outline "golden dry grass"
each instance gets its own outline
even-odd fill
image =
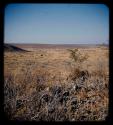
[[[82,63],[78,64],[70,58],[70,52],[66,49],[38,49],[34,51],[21,53],[17,52],[4,52],[4,75],[5,81],[4,86],[5,95],[4,93],[5,99],[5,111],[9,118],[9,119],[28,120],[35,120],[40,121],[38,120],[55,121],[64,121],[66,120],[71,121],[75,120],[76,121],[86,120],[92,121],[97,120],[104,120],[108,114],[108,87],[109,65],[109,59],[108,55],[109,51],[108,48],[100,47],[95,48],[78,48],[79,52],[84,55],[87,54],[89,58]],[[40,102],[42,96],[46,93],[53,98],[51,102],[47,103]],[[58,103],[58,99],[64,95],[61,95],[68,91],[69,92],[69,96],[66,102],[64,101],[62,105]],[[57,101],[55,101],[56,96],[52,92],[54,93],[55,86],[60,86],[62,93],[59,98],[56,99]],[[83,71],[87,71],[88,75],[85,81],[81,81],[82,76],[78,75]],[[77,103],[75,107],[71,106],[72,100],[71,98],[77,98]],[[53,107],[57,110],[53,110],[53,113],[49,112],[49,105],[55,106]],[[20,104],[20,107],[15,107]],[[28,50],[32,50],[29,47]],[[20,103],[17,101],[20,100]],[[79,87],[83,85],[83,87]],[[73,87],[76,86],[76,88]],[[76,111],[73,110],[76,109]],[[40,104],[41,103],[41,107]]]

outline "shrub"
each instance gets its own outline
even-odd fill
[[[87,61],[88,55],[83,55],[79,52],[77,48],[73,50],[69,49],[70,53],[70,58],[71,58],[76,62],[81,63],[85,61],[86,59]]]

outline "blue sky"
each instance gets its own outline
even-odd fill
[[[61,44],[93,44],[104,43],[108,43],[109,39],[109,10],[106,5],[102,4],[8,4],[5,9],[4,38],[4,42],[7,43],[30,43]]]

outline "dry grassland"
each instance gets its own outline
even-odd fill
[[[66,48],[58,49],[35,49],[34,51],[28,52],[4,52],[4,110],[8,118],[14,120],[26,120],[30,121],[34,120],[39,121],[98,121],[105,120],[108,114],[108,105],[109,100],[108,93],[109,93],[108,89],[109,83],[108,79],[109,75],[109,52],[108,48],[102,47],[92,48],[78,48],[78,52],[82,55],[87,55],[87,59],[82,62],[78,62],[73,59],[70,55],[70,51]],[[28,50],[33,50],[33,49],[28,48]]]

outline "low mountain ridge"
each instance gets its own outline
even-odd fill
[[[4,51],[11,52],[27,52],[27,51],[18,47],[8,44],[4,44]]]

